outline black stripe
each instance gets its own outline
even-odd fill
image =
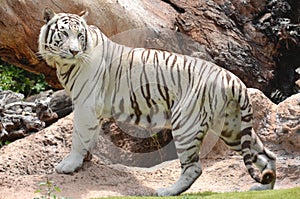
[[[178,64],[177,66],[177,80],[178,78],[177,86],[180,93],[184,92],[183,91],[182,87],[181,84],[182,86],[181,79],[181,75],[180,70]]]
[[[224,142],[227,146],[233,147],[238,146],[241,144],[240,140],[232,142],[230,141],[225,140],[224,138],[220,137]]]
[[[232,87],[231,85],[232,94],[233,98],[235,95],[235,89],[236,85],[235,87],[235,81],[232,81]]]
[[[253,156],[252,154],[252,162],[255,163],[256,163],[258,158],[258,154],[254,154]]]
[[[271,160],[276,160],[276,157],[272,157],[268,155],[269,154],[265,151],[265,147],[263,150],[263,154],[269,158]]]
[[[95,36],[96,34],[96,41],[93,41],[96,43],[93,45],[97,46],[98,44],[98,35],[96,31],[93,26],[89,26],[89,29],[91,33],[92,39],[93,37],[92,31],[94,34]]]
[[[223,99],[224,102],[226,102],[227,102],[228,98],[228,95],[226,94],[226,90],[225,86],[222,86],[221,88],[221,92],[222,94],[221,95]],[[227,80],[226,82],[223,75],[222,77],[222,84],[227,85],[228,85],[228,84]],[[226,105],[227,107],[227,104],[225,103],[223,105],[222,109],[223,111]]]
[[[159,67],[159,60],[157,51],[154,51],[153,62],[154,67],[157,66],[155,67]]]
[[[188,81],[190,84],[191,80],[191,66],[192,62],[190,62],[188,66],[188,71],[187,69],[188,75]],[[193,84],[190,86],[193,87]],[[185,62],[185,64],[186,64],[186,63]],[[193,79],[194,79],[194,78],[193,77]],[[194,82],[194,81],[193,80],[193,82]]]
[[[116,57],[114,55],[117,47],[120,48],[114,44],[115,43],[109,42],[110,45],[108,46],[111,46],[111,50],[112,48],[111,52],[107,52],[109,53],[111,58],[109,62],[110,63],[106,63],[110,65],[109,66],[108,71],[109,69],[108,73],[110,73],[113,62],[113,59]]]
[[[243,156],[243,160],[246,166],[247,165],[251,165],[252,163],[251,159],[251,155],[249,154],[247,154]]]
[[[122,70],[123,66],[122,65],[122,61],[124,49],[124,47],[122,46],[120,54],[119,63],[116,70],[115,79],[115,88],[112,100],[113,105],[114,104],[116,96],[117,92],[118,93],[120,86],[122,74]]]
[[[208,114],[204,109],[204,112],[202,114],[202,118],[201,116],[202,121],[200,121],[200,125],[202,126],[206,126],[208,129],[209,126],[207,122],[206,121]]]
[[[186,70],[186,68],[188,65],[187,64],[187,60],[186,56],[183,55],[182,58],[183,56],[183,70]],[[188,67],[188,69],[189,69],[189,68]]]
[[[102,57],[102,61],[100,63],[97,68],[97,72],[96,70],[94,77],[93,75],[93,82],[97,76],[97,79],[99,79],[99,75],[100,75],[103,69],[102,64],[104,60],[104,57]]]
[[[106,81],[106,76],[107,70],[105,70],[107,69],[103,70],[103,72],[101,86],[100,90],[104,93],[104,91],[106,84],[104,83],[106,83],[105,79]],[[99,77],[93,86],[93,88],[97,85],[101,76],[100,74]]]
[[[251,145],[251,141],[245,141],[241,144],[242,148],[243,149],[249,148],[250,150]]]
[[[45,45],[49,44],[47,42],[48,36],[50,29],[50,25],[48,25],[46,30],[45,33],[46,31],[45,38],[44,44],[45,42],[44,46]],[[51,23],[51,25],[52,25],[52,24]],[[48,46],[47,45],[47,47],[48,47]]]
[[[142,73],[140,77],[141,91],[143,96],[146,101],[148,107],[151,108],[152,104],[151,106],[151,97],[149,81],[147,76],[146,65],[145,67],[145,62],[143,62],[142,69],[143,69]],[[144,75],[145,83],[142,81],[142,78]],[[144,90],[145,86],[146,88],[146,93]]]
[[[252,126],[248,127],[242,130],[242,133],[241,131],[242,136],[249,135],[251,138],[252,132],[251,133],[252,127],[250,127]]]
[[[89,127],[88,130],[96,130],[97,129],[99,125],[98,124],[93,127]]]
[[[146,61],[148,62],[150,56],[151,50],[149,49],[147,49],[148,55],[147,53]]]
[[[80,90],[77,94],[73,99],[73,101],[76,101],[80,95],[82,91],[86,85],[88,81],[87,79],[83,85],[82,85]]]
[[[167,67],[168,66],[169,60],[172,56],[172,53],[169,52],[169,56],[167,58],[165,63]]]
[[[74,79],[75,75],[76,77],[78,72],[80,68],[81,67],[77,67],[75,72],[72,74],[71,79]]]
[[[242,85],[240,83],[239,85],[239,91],[238,102],[240,105],[241,101],[242,89]]]
[[[67,72],[59,74],[61,75],[63,80],[65,80],[64,82],[64,86],[65,84],[66,86],[69,81],[70,75],[75,67],[75,64],[72,64],[69,68]]]
[[[247,114],[249,115],[243,115],[241,119],[242,121],[246,122],[250,122],[253,118],[253,117],[252,113]]]
[[[177,61],[177,55],[174,55],[174,57],[173,61],[171,65],[171,68],[173,68]]]
[[[84,46],[83,51],[86,51],[87,49],[87,31],[89,30],[85,29],[84,30],[85,35]]]
[[[167,59],[166,61],[165,65],[166,63],[166,68],[170,71],[171,77],[171,79],[174,85],[176,84],[175,77],[174,76],[174,72],[173,68],[170,68],[169,70]],[[178,72],[178,71],[177,70],[177,72]]]
[[[244,110],[249,107],[251,108],[251,106],[248,95],[247,90],[246,88],[243,93],[242,91],[240,95],[244,95],[244,102],[241,108],[241,110]]]
[[[142,115],[141,109],[140,111],[136,96],[134,92],[131,92],[130,95],[131,106],[134,111],[135,114],[134,114],[136,117],[135,124],[139,124],[140,120],[140,116]]]
[[[162,69],[160,66],[162,81],[163,81],[163,85],[165,93],[165,100],[167,104],[168,109],[172,108],[171,107],[171,103],[169,94],[169,90],[167,86],[167,83]]]
[[[136,117],[135,124],[139,124],[140,120],[140,116],[142,115],[141,109],[140,111],[136,96],[134,92],[133,83],[131,80],[132,80],[132,76],[131,72],[132,70],[134,57],[135,51],[133,48],[128,55],[128,57],[131,53],[131,56],[129,64],[129,77],[128,79],[130,87],[130,96],[131,106],[134,111]]]

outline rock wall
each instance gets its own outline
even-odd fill
[[[248,86],[257,88],[270,95],[275,90],[272,86],[280,87],[284,95],[289,95],[293,93],[293,85],[295,78],[296,61],[283,64],[288,72],[284,73],[286,77],[293,77],[292,79],[282,78],[285,86],[279,86],[282,84],[274,84],[273,80],[278,61],[274,57],[281,57],[284,53],[285,46],[289,47],[288,54],[295,54],[299,48],[299,26],[295,25],[298,21],[297,14],[300,7],[299,3],[289,3],[283,0],[269,1],[253,1],[221,0],[215,1],[209,0],[205,1],[181,0],[136,0],[132,1],[122,0],[104,0],[94,1],[90,0],[50,1],[17,1],[3,0],[0,4],[0,59],[37,73],[44,73],[48,82],[58,89],[60,85],[56,78],[55,69],[46,66],[45,62],[39,59],[37,55],[37,41],[40,28],[43,24],[42,11],[45,7],[50,7],[57,12],[65,12],[78,13],[86,8],[89,12],[88,23],[100,27],[104,33],[118,42],[132,46],[147,47],[154,47],[192,55],[214,62],[238,75]],[[291,60],[297,59],[291,55]]]
[[[18,66],[32,72],[41,73],[45,74],[47,81],[53,86],[57,88],[61,87],[56,77],[55,69],[48,67],[44,61],[39,59],[37,55],[38,47],[38,37],[40,28],[44,23],[42,13],[44,8],[49,7],[53,9],[57,12],[62,12],[79,13],[86,8],[89,12],[88,23],[98,26],[106,35],[111,36],[124,31],[140,28],[147,28],[152,29],[164,27],[167,28],[172,28],[172,20],[176,13],[165,4],[159,0],[154,0],[148,1],[144,0],[138,1],[130,1],[121,0],[117,1],[109,0],[91,1],[93,0],[47,1],[34,1],[30,0],[22,1],[15,1],[5,0],[0,2],[0,57],[2,60]]]

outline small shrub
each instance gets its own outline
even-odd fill
[[[37,75],[24,70],[15,66],[6,63],[0,60],[0,90],[10,90],[15,92],[24,94],[25,96],[26,97],[32,95],[37,94],[50,88],[48,84],[47,84],[45,80],[44,75]]]
[[[35,197],[34,199],[70,199],[72,198],[62,197],[58,197],[56,194],[61,192],[61,189],[57,186],[53,183],[55,182],[49,180],[47,177],[46,182],[40,182],[39,185],[40,189],[36,190],[35,193],[38,193],[43,195],[39,197]]]
[[[0,148],[1,148],[6,145],[10,144],[10,141],[1,141],[0,139]]]

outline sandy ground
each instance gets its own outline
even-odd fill
[[[149,168],[133,167],[111,163],[107,158],[100,155],[95,155],[92,161],[86,162],[80,170],[71,175],[64,175],[55,173],[54,168],[57,163],[67,154],[70,149],[70,130],[72,127],[72,118],[70,116],[59,121],[54,125],[42,131],[8,145],[0,149],[0,198],[4,199],[17,198],[33,198],[41,195],[34,192],[39,188],[38,183],[47,181],[47,178],[53,181],[62,191],[56,195],[61,196],[74,198],[87,198],[109,196],[140,195],[152,195],[157,188],[169,186],[177,179],[180,173],[180,166],[178,160],[173,160],[165,162]],[[201,160],[203,164],[203,173],[187,192],[212,191],[217,192],[240,191],[248,190],[255,183],[247,173],[241,157],[230,151],[220,142],[219,141],[212,151],[206,157]],[[267,146],[278,156],[277,171],[277,181],[275,189],[290,188],[300,186],[300,151],[289,151],[284,147],[267,143]],[[104,150],[100,142],[101,147],[97,147],[97,150]],[[96,151],[96,154],[102,154],[102,152]]]

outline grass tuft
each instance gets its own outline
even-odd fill
[[[104,197],[107,199],[300,199],[300,187],[295,187],[297,188],[285,189],[277,190],[255,191],[239,192],[235,192],[217,193],[208,191],[204,192],[196,193],[191,193],[183,194],[179,196],[167,197],[158,197],[150,196],[132,197],[134,196],[126,197],[127,196],[119,197]],[[101,198],[96,198],[99,199]]]

